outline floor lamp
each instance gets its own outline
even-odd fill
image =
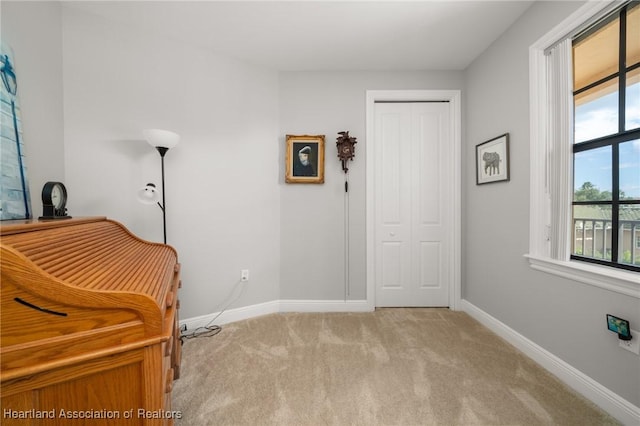
[[[143,131],[146,141],[159,152],[161,159],[161,174],[162,178],[161,187],[162,192],[160,196],[154,183],[148,183],[145,187],[138,191],[138,200],[143,203],[148,204],[156,204],[161,208],[163,216],[163,227],[164,243],[167,244],[166,231],[166,210],[165,187],[164,157],[168,150],[176,146],[179,142],[180,136],[174,132],[158,129],[148,129]],[[162,202],[158,201],[161,196]]]

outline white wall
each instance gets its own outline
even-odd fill
[[[326,140],[325,169],[325,185],[286,184],[282,187],[281,198],[281,299],[308,300],[366,300],[365,164],[366,150],[365,128],[366,90],[461,89],[463,84],[462,73],[453,71],[425,72],[284,72],[280,74],[280,128],[281,158],[284,159],[284,139],[286,134],[324,134]],[[338,131],[350,131],[350,135],[357,138],[355,161],[349,162],[349,295],[345,290],[345,227],[344,175],[335,145]],[[284,181],[284,165],[281,166],[281,181]]]
[[[278,73],[220,57],[203,50],[71,9],[63,8],[63,43],[65,130],[65,179],[70,195],[69,210],[72,215],[104,215],[122,222],[141,238],[162,242],[162,216],[159,207],[140,204],[136,199],[136,191],[148,182],[160,183],[160,155],[143,140],[142,130],[146,128],[161,128],[174,131],[182,136],[179,145],[167,153],[165,159],[168,242],[178,250],[182,264],[181,318],[188,318],[216,312],[238,282],[241,269],[251,269],[251,282],[235,307],[277,300],[280,269],[280,216],[278,128]]]
[[[474,173],[468,173],[464,186],[466,207],[464,211],[463,294],[465,299],[637,406],[640,406],[640,364],[639,357],[618,347],[617,336],[606,330],[605,313],[612,313],[627,319],[633,324],[640,324],[640,300],[532,270],[523,255],[528,252],[529,222],[529,100],[528,47],[583,4],[579,2],[537,2],[497,41],[467,69],[466,170],[475,170],[475,145],[506,132],[511,136],[511,182],[476,186]]]
[[[34,216],[42,215],[41,191],[45,182],[63,180],[65,169],[64,161],[62,63],[61,24],[61,12],[59,4],[52,2],[10,2],[4,1],[0,3],[1,25],[1,40],[13,50],[18,86],[18,100],[21,106],[26,165],[31,196],[31,208]]]

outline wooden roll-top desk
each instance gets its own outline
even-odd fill
[[[180,268],[175,250],[168,245],[146,242],[136,237],[120,224],[102,217],[47,221],[29,220],[0,222],[1,271],[0,342],[0,422],[4,425],[170,425],[182,415],[171,408],[171,392],[173,381],[179,377],[181,348],[178,323]]]

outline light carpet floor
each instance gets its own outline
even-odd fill
[[[174,386],[173,409],[182,411],[178,425],[614,425],[615,420],[566,386],[527,357],[464,313],[440,309],[379,309],[369,313],[293,313],[269,315],[225,325],[219,335],[187,340],[183,347],[181,376]]]

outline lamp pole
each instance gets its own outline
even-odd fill
[[[161,157],[161,177],[162,183],[161,181],[162,187],[162,204],[158,203],[162,211],[163,217],[163,229],[164,243],[167,244],[166,225],[166,211],[165,188],[165,178],[164,163],[164,159],[166,152],[170,149],[165,147],[158,146],[156,147]]]

